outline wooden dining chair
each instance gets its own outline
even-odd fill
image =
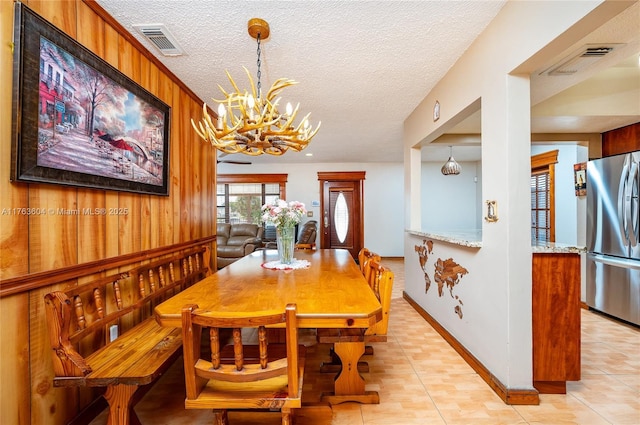
[[[373,283],[371,280],[371,268],[367,266],[371,260],[377,261],[379,264],[381,260],[381,256],[365,247],[359,251],[358,255],[358,259],[360,270],[372,289],[373,289]],[[365,355],[373,355],[373,346],[365,346]]]
[[[214,425],[228,425],[228,410],[278,410],[282,413],[282,425],[291,425],[293,418],[293,409],[300,408],[301,404],[305,358],[304,346],[298,344],[297,310],[295,304],[289,304],[283,312],[268,311],[240,317],[236,314],[200,310],[197,305],[186,305],[182,311],[182,322],[184,369],[186,390],[185,409],[214,409]],[[266,326],[285,323],[286,340],[285,344],[268,344]],[[210,358],[202,358],[201,339],[203,331],[209,328]],[[258,345],[243,344],[242,330],[253,332],[257,330]],[[232,329],[232,345],[223,346],[220,340],[221,330]]]
[[[317,329],[317,341],[320,343],[330,343],[364,341],[365,343],[382,342],[386,342],[394,277],[393,272],[388,268],[381,265],[376,259],[372,259],[367,262],[367,268],[370,270],[365,270],[365,275],[368,276],[368,282],[381,304],[383,316],[381,320],[363,332],[359,329],[345,328],[341,328]],[[321,364],[320,370],[325,373],[338,372],[341,366],[339,359],[332,349],[331,354],[331,362]],[[358,368],[359,372],[368,372],[368,363],[359,361]],[[365,348],[365,354],[373,354],[373,348],[369,346]]]
[[[363,274],[369,282],[369,270],[367,266],[369,261],[372,260],[379,262],[381,261],[381,257],[377,254],[369,250],[368,248],[364,247],[359,251],[358,256],[358,261],[360,269]]]

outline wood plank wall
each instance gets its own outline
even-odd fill
[[[11,142],[11,114],[13,1],[0,1],[0,133],[0,209],[27,208],[128,208],[128,214],[99,216],[65,215],[32,216],[9,214],[0,215],[0,280],[182,242],[215,234],[215,152],[200,140],[192,129],[189,120],[191,116],[199,116],[202,102],[91,0],[25,0],[27,6],[114,66],[168,104],[171,108],[170,161],[170,193],[168,197],[40,184],[13,183],[9,181]],[[90,389],[54,389],[51,382],[52,372],[44,315],[43,295],[56,288],[52,286],[0,298],[0,408],[3,424],[64,424],[96,397],[97,392]]]

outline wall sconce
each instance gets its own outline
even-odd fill
[[[497,201],[493,200],[492,201],[486,200],[488,201],[485,201],[487,209],[487,213],[484,219],[488,222],[498,222]]]

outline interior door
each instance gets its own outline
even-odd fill
[[[363,199],[363,188],[364,172],[346,172],[326,173],[318,172],[322,196],[321,202],[322,220],[321,225],[322,231],[320,240],[321,248],[329,248],[336,249],[340,248],[349,250],[352,256],[356,259],[360,249],[364,246]]]

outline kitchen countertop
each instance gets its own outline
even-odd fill
[[[461,231],[439,232],[423,231],[407,230],[408,233],[415,236],[436,240],[467,247],[476,248],[482,248],[482,236],[481,231]]]
[[[543,242],[539,242],[532,245],[532,253],[573,253],[577,254],[586,252],[586,247],[582,246],[578,246],[567,244],[561,243]]]
[[[434,240],[442,241],[461,246],[473,248],[482,248],[482,235],[481,231],[457,231],[443,232],[425,231],[407,230],[408,233],[414,236],[426,238]],[[586,247],[562,243],[539,242],[532,245],[532,253],[575,253],[577,254],[586,252]]]

